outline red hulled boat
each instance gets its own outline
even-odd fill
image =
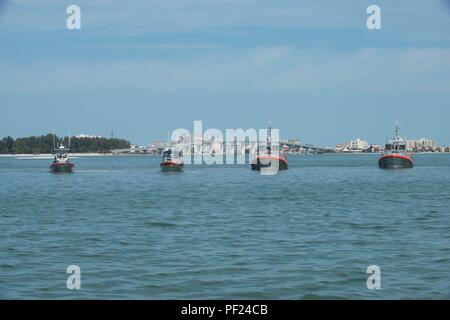
[[[69,149],[64,147],[61,143],[60,147],[55,149],[54,160],[50,166],[50,170],[54,173],[72,173],[73,171],[74,165],[69,159]]]
[[[162,171],[180,171],[184,168],[184,164],[181,158],[181,152],[176,151],[174,148],[167,148],[167,149],[163,151],[163,158],[161,164],[160,162],[160,167]]]
[[[252,161],[251,166],[252,170],[261,170],[261,168],[277,168],[280,170],[288,170],[288,163],[286,154],[280,156],[272,155],[272,140],[271,127],[269,126],[267,134],[267,138],[266,155],[259,155],[259,145],[257,151],[257,157]]]
[[[407,153],[406,141],[400,136],[400,130],[398,125],[395,130],[395,137],[386,144],[384,152],[379,159],[378,164],[381,169],[396,169],[413,168],[415,163],[411,155]]]

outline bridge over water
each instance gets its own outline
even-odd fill
[[[330,152],[330,150],[326,148],[314,146],[309,144],[300,144],[284,143],[282,142],[280,143],[281,147],[287,146],[289,149],[293,149],[304,150],[305,152],[306,153],[325,153]]]

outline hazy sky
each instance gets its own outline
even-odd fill
[[[450,0],[343,0],[339,1],[299,0],[137,0],[133,1],[91,0],[0,1],[0,70],[0,136],[18,136],[43,134],[54,130],[58,133],[109,135],[112,129],[117,135],[143,145],[157,139],[166,140],[167,132],[180,127],[192,130],[193,120],[203,120],[205,128],[264,128],[269,120],[279,129],[282,137],[297,138],[306,143],[330,146],[357,137],[368,139],[372,143],[382,143],[391,135],[395,121],[399,121],[408,138],[430,137],[450,146]],[[82,13],[82,30],[66,30],[66,7],[71,4],[80,5]],[[366,28],[367,8],[371,4],[380,5],[382,12],[382,30],[371,31]]]

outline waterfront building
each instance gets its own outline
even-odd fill
[[[362,151],[367,149],[369,145],[367,141],[358,138],[355,140],[351,140],[349,143],[349,149],[353,151]]]
[[[419,152],[436,151],[437,145],[436,141],[431,139],[425,138],[421,138],[417,140],[408,140],[406,141],[407,145],[407,149],[410,151]]]
[[[104,137],[102,136],[91,135],[85,134],[78,134],[80,135],[76,135],[75,138],[84,139],[93,139],[97,138],[100,139]]]
[[[348,146],[345,142],[344,144],[337,144],[335,147],[335,151],[340,152],[346,150],[348,151]]]
[[[369,153],[380,153],[382,149],[380,145],[376,145],[376,144],[374,145],[370,145],[365,151]]]

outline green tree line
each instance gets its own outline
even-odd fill
[[[55,137],[51,134],[39,136],[33,136],[15,139],[9,136],[0,140],[0,154],[36,154],[53,153],[54,149],[54,140],[57,145],[62,144],[68,148],[68,137]],[[93,138],[83,138],[71,137],[70,146],[71,152],[76,153],[87,153],[91,152],[96,153],[106,153],[113,149],[130,148],[130,142],[123,139],[97,137]]]

